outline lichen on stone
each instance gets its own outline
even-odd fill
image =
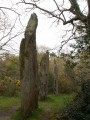
[[[20,58],[19,56],[20,62],[20,80],[22,80],[23,76],[24,64],[24,58],[25,54],[24,56],[25,52],[25,39],[23,38],[21,42],[20,49]]]
[[[38,23],[37,15],[34,13],[33,13],[30,18],[27,25],[25,32],[25,37],[29,35],[30,37],[35,30],[36,30]]]
[[[38,78],[38,66],[37,59],[36,42],[36,30],[38,22],[37,17],[35,13],[34,12],[31,16],[31,17],[28,23],[26,28],[25,33],[24,39],[22,39],[20,47],[20,71],[21,87],[21,113],[24,119],[25,119],[29,116],[32,111],[38,107],[38,88],[37,84]]]

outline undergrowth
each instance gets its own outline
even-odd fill
[[[55,95],[51,94],[53,95],[48,95],[48,97],[46,101],[39,101],[39,108],[33,111],[29,118],[26,120],[40,120],[40,118],[43,112],[49,112],[51,117],[51,120],[53,120],[54,117],[56,112],[58,111],[58,109],[62,108],[68,104],[72,101],[75,95],[76,94],[65,94]],[[0,107],[9,107],[15,105],[21,106],[20,105],[20,97],[6,97],[0,96]],[[12,116],[11,114],[10,120],[23,120],[22,116],[20,112],[20,109],[18,109]]]

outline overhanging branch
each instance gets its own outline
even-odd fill
[[[77,0],[69,0],[69,1],[71,4],[71,8],[69,9],[71,13],[75,15],[76,17],[77,15],[77,18],[83,22],[86,22],[86,17],[81,11],[79,6],[77,2]]]

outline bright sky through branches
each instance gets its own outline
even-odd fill
[[[25,30],[25,26],[26,26],[32,12],[35,12],[37,14],[38,18],[37,36],[37,45],[40,46],[42,45],[48,47],[52,49],[58,47],[56,46],[60,46],[61,41],[63,41],[63,40],[62,36],[66,33],[64,31],[68,29],[68,30],[72,28],[70,25],[65,25],[64,27],[62,23],[58,23],[60,24],[58,26],[57,23],[56,23],[52,25],[52,24],[54,21],[54,19],[49,18],[46,16],[42,14],[41,13],[40,11],[36,10],[29,12],[25,12],[28,11],[29,11],[24,4],[19,4],[16,6],[17,5],[13,5],[20,0],[9,0],[5,1],[7,0],[2,0],[1,2],[0,0],[0,5],[5,7],[9,7],[13,6],[15,10],[16,11],[21,14],[19,17],[21,18],[19,18],[18,19],[18,15],[13,12],[12,12],[8,10],[7,12],[9,20],[9,21],[12,25],[15,20],[16,20],[15,28],[12,33],[13,34],[18,33],[16,32],[21,32]],[[13,53],[15,49],[18,53],[19,51],[19,47],[22,37],[23,39],[23,34],[19,36],[13,40],[14,42],[11,41],[8,46],[8,49],[10,49],[9,46],[11,46],[11,50]],[[51,10],[53,9],[53,10],[55,9],[55,5],[52,0],[42,0],[41,6],[44,8]],[[68,7],[68,9],[70,5],[68,1],[69,0],[65,0],[65,4],[64,7]],[[69,35],[65,38],[63,39],[67,39],[70,34],[67,34]],[[66,52],[68,48],[64,48],[65,50]],[[66,14],[67,18],[68,20],[68,14]],[[62,1],[61,4],[63,4],[63,0],[61,0]],[[84,2],[86,1],[82,0],[80,0]],[[60,2],[60,0],[57,0],[58,1]],[[81,7],[83,5],[82,3]],[[28,9],[30,7],[29,5]]]

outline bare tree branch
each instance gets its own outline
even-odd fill
[[[63,22],[65,21],[60,17],[57,16],[59,15],[55,15],[52,11],[49,11],[40,7],[36,4],[35,3],[27,2],[24,0],[23,1],[18,3],[18,4],[23,3],[28,5],[32,5],[33,7],[38,9],[46,13],[47,13],[53,17],[54,17],[62,21]]]
[[[0,7],[0,10],[3,9],[9,10],[17,14],[17,15],[21,15],[19,13],[12,9],[7,7]]]
[[[80,9],[79,4],[78,6],[77,0],[69,0],[71,4],[70,12],[72,13],[79,18],[82,22],[86,22],[86,16],[84,15],[83,14]]]

